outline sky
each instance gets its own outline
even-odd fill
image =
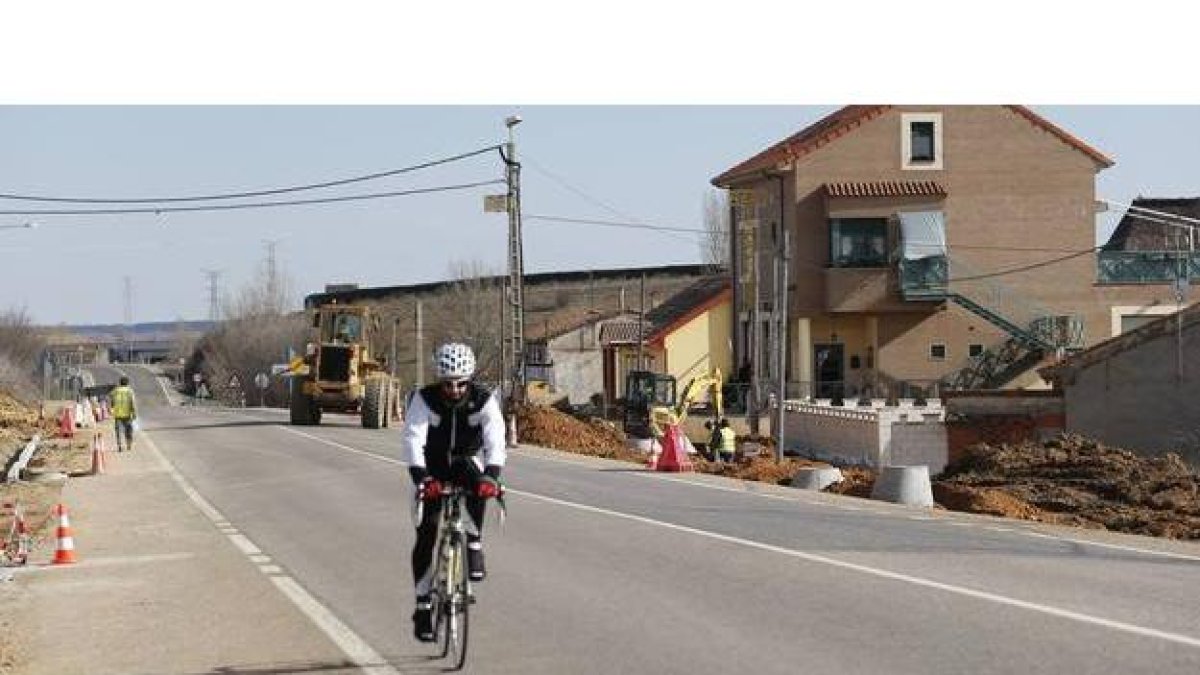
[[[564,19],[515,2],[516,17],[529,23],[508,47],[488,39],[511,18],[486,11],[469,21],[434,8],[414,17],[375,7],[385,21],[316,10],[320,3],[213,4],[206,14],[164,14],[159,4],[119,1],[99,11],[82,2],[72,25],[53,24],[55,10],[22,8],[7,24],[27,27],[0,46],[0,59],[26,63],[0,95],[0,194],[61,198],[126,199],[199,196],[279,189],[385,172],[481,150],[507,141],[506,116],[522,116],[513,133],[522,165],[525,268],[529,273],[696,263],[701,257],[698,235],[546,220],[538,216],[702,229],[704,198],[713,176],[849,102],[1024,103],[1117,161],[1097,179],[1097,196],[1119,202],[1145,197],[1200,196],[1193,159],[1200,155],[1200,99],[1188,101],[1137,65],[1114,60],[1098,77],[1069,39],[1055,38],[1062,51],[1050,59],[1034,45],[997,60],[947,64],[947,79],[936,83],[881,75],[873,56],[847,57],[833,77],[825,67],[796,71],[786,64],[804,61],[799,46],[761,45],[773,68],[714,58],[714,41],[667,37],[659,50],[646,43],[653,27],[672,23],[648,4],[613,3],[610,10],[639,6],[639,23],[623,23],[610,12],[572,18],[576,46],[545,24]],[[134,322],[209,318],[209,271],[217,271],[221,293],[234,294],[260,277],[273,250],[279,274],[290,283],[294,303],[329,284],[396,285],[444,280],[459,263],[479,263],[499,274],[506,270],[507,217],[483,211],[483,196],[504,191],[493,184],[363,201],[213,212],[104,215],[0,215],[0,311],[21,307],[40,324],[121,323],[128,309]],[[239,203],[441,188],[503,179],[503,164],[494,150],[459,161],[342,187],[223,202]],[[728,34],[721,15],[704,12],[690,30],[722,36],[732,47],[759,46],[754,35]],[[0,200],[0,211],[93,208],[100,205]],[[289,8],[290,30],[254,33],[254,26],[280,27],[266,6]],[[1097,218],[1097,242],[1103,242],[1120,214],[1117,210]],[[1078,74],[1070,94],[1046,62]],[[85,27],[122,14],[136,18],[97,32]],[[1040,79],[1020,70],[1022,58],[1041,59]],[[452,31],[399,31],[401,26],[454,27]],[[48,43],[32,28],[56,25]],[[1047,27],[1032,27],[1024,38],[1052,35]],[[237,22],[219,22],[237,6]],[[1163,40],[1165,61],[1175,47]]]

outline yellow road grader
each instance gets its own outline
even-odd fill
[[[372,314],[369,307],[330,303],[312,309],[312,334],[303,355],[296,357],[289,365],[292,384],[290,420],[293,425],[319,425],[324,411],[360,414],[363,428],[374,429],[388,426],[399,417],[399,384],[386,372],[384,361],[372,351],[375,337],[381,335],[379,316]]]

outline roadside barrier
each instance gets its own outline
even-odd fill
[[[0,564],[7,566],[14,566],[25,565],[27,561],[30,543],[30,535],[28,526],[25,521],[23,512],[18,502],[2,504],[5,512],[12,508],[13,521],[5,538],[0,544]]]
[[[56,565],[63,564],[72,564],[77,562],[74,550],[74,544],[73,535],[66,506],[60,503],[56,508],[56,514],[58,518],[58,523],[56,536],[57,540],[56,552],[52,563]]]
[[[14,544],[14,549],[9,555],[11,561],[17,565],[24,565],[27,563],[30,543],[30,534],[28,526],[24,518],[23,512],[18,504],[15,509],[13,529],[14,531],[13,537],[9,539]]]
[[[101,433],[95,433],[93,437],[92,450],[92,458],[91,475],[100,475],[105,473],[105,464],[103,438]]]
[[[907,466],[889,466],[881,467],[871,493],[871,499],[879,500],[914,506],[933,507],[934,503],[928,466],[924,465],[909,465]]]

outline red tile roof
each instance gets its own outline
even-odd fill
[[[603,346],[607,346],[615,344],[638,344],[639,327],[644,337],[648,333],[650,326],[646,324],[639,324],[637,320],[615,319],[603,322],[600,331],[600,341]]]
[[[887,105],[853,105],[843,107],[793,135],[725,171],[710,181],[716,187],[728,187],[738,180],[792,161],[824,146],[867,122],[878,117],[892,107]],[[1008,105],[1005,107],[1084,153],[1105,168],[1114,165],[1113,160],[1024,106]]]
[[[945,188],[936,181],[873,181],[869,182],[848,182],[826,183],[824,187],[828,195],[832,197],[881,197],[904,196],[923,196],[928,195],[943,196],[947,194]]]

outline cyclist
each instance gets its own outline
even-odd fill
[[[409,397],[402,436],[402,447],[418,500],[426,501],[412,554],[412,568],[415,585],[416,607],[413,616],[415,638],[431,642],[434,638],[430,593],[434,572],[432,561],[441,503],[435,499],[444,483],[455,483],[468,488],[467,558],[471,581],[482,581],[486,575],[481,537],[487,498],[501,496],[499,478],[506,459],[505,427],[497,395],[472,380],[476,364],[472,349],[462,343],[445,343],[434,351],[434,365],[439,382],[419,389]]]

